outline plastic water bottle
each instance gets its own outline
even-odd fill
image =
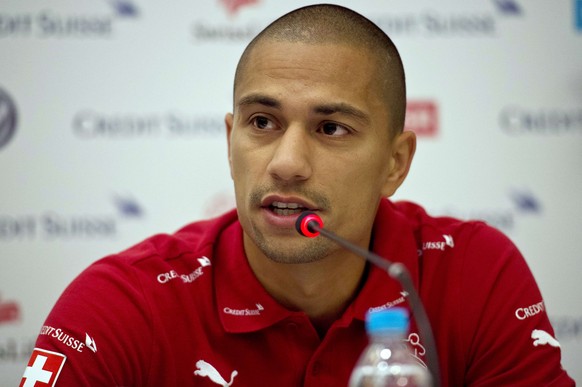
[[[408,311],[403,308],[391,308],[384,310],[367,312],[366,321],[366,328],[369,339],[369,344],[362,353],[352,373],[349,383],[349,387],[419,387],[432,386],[431,374],[415,357],[406,339],[409,327]]]

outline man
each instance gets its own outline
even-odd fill
[[[276,20],[252,41],[242,55],[234,80],[234,112],[226,116],[230,166],[236,194],[237,209],[218,218],[192,224],[173,235],[157,235],[126,251],[94,263],[69,286],[47,318],[22,381],[37,381],[45,363],[55,366],[44,377],[58,385],[183,386],[345,386],[356,361],[367,342],[363,321],[367,310],[407,304],[401,287],[383,272],[324,238],[305,239],[295,231],[294,224],[302,210],[316,211],[328,228],[363,248],[408,266],[431,320],[440,359],[442,385],[570,385],[574,384],[560,365],[560,350],[544,309],[541,295],[523,258],[507,238],[482,223],[430,217],[419,207],[410,203],[395,204],[387,200],[406,178],[415,150],[415,134],[403,131],[405,99],[404,71],[397,51],[388,37],[367,19],[343,7],[324,5],[301,8]],[[420,362],[424,363],[425,344],[413,326],[410,338]],[[517,309],[530,311],[527,315],[516,317]]]

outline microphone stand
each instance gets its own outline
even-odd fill
[[[428,368],[433,378],[433,386],[440,387],[440,372],[437,352],[434,338],[427,314],[416,290],[409,272],[403,264],[396,262],[392,262],[370,251],[361,248],[325,229],[321,227],[319,221],[314,219],[306,219],[308,222],[306,228],[312,232],[317,232],[326,237],[334,241],[338,244],[364,258],[387,272],[390,277],[398,281],[402,287],[408,294],[409,303],[418,326],[420,336],[424,339],[427,349],[427,356]]]

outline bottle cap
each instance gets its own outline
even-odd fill
[[[409,324],[409,314],[407,309],[399,307],[395,307],[387,309],[372,311],[368,311],[366,318],[366,329],[369,334],[388,332],[406,332]]]

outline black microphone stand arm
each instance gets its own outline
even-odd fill
[[[408,301],[418,326],[420,336],[422,337],[426,345],[426,352],[428,367],[433,379],[432,382],[435,387],[440,387],[440,372],[437,352],[434,338],[429,320],[421,300],[414,286],[412,279],[408,270],[402,263],[396,262],[392,262],[370,251],[364,249],[346,240],[319,226],[318,221],[309,221],[306,226],[310,231],[317,232],[334,241],[343,247],[363,257],[375,265],[386,271],[390,277],[398,281],[401,285],[404,291],[408,293]]]

